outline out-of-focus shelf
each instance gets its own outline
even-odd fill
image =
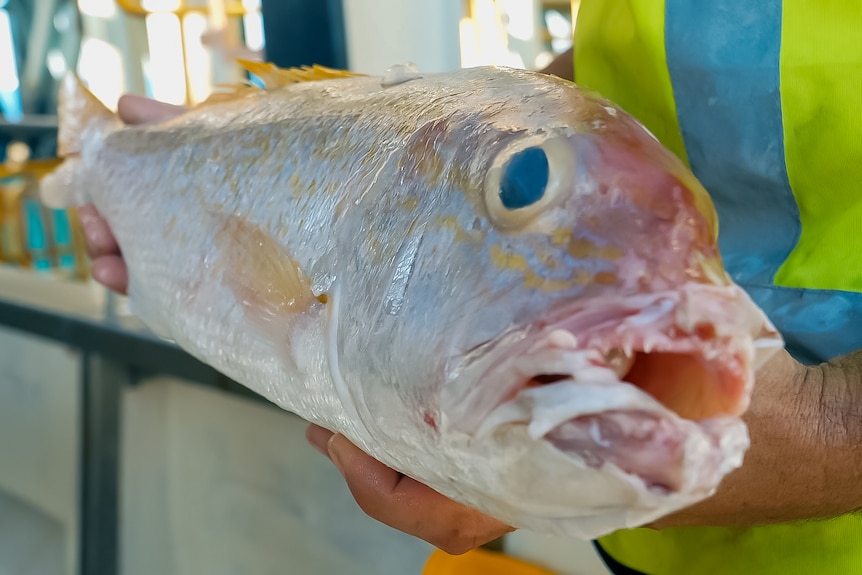
[[[174,344],[154,335],[135,317],[121,311],[110,312],[123,307],[107,305],[108,292],[98,284],[75,282],[50,275],[0,265],[0,325],[52,340],[84,351],[98,354],[126,365],[144,374],[159,374],[172,376],[215,387],[244,396],[261,399],[258,395],[224,376],[211,367],[201,362]]]
[[[572,6],[572,0],[542,0],[541,4],[543,8],[550,9],[571,10]]]
[[[116,304],[105,288],[93,282],[76,282],[60,276],[0,265],[0,326],[65,345],[81,353],[81,423],[79,507],[80,525],[78,572],[90,575],[112,575],[118,572],[120,549],[118,537],[120,484],[119,473],[122,388],[151,375],[165,375],[209,386],[254,400],[266,402],[262,397],[222,375],[173,344],[155,336],[139,321]]]
[[[49,135],[56,132],[58,128],[58,117],[51,115],[24,115],[20,121],[13,121],[0,117],[0,134],[4,134],[13,137],[26,137],[42,135]]]

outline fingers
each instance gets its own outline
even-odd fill
[[[78,214],[85,234],[87,251],[92,261],[92,275],[93,279],[108,288],[121,294],[125,295],[128,287],[128,271],[125,263],[121,256],[118,244],[106,221],[102,218],[97,209],[91,205],[80,207]]]
[[[185,111],[185,107],[169,104],[140,96],[130,95],[123,95],[118,102],[118,114],[121,120],[127,124],[143,124],[154,123],[168,119],[178,115]]]
[[[78,211],[79,218],[85,233],[88,254],[92,260],[105,255],[119,254],[120,250],[115,238],[110,228],[93,204],[80,207]]]
[[[334,463],[342,473],[355,499],[365,513],[383,523],[411,535],[418,537],[451,554],[461,554],[510,532],[512,528],[481,513],[453,501],[426,486],[387,467],[364,453],[341,435],[335,434],[328,440],[328,452]]]
[[[345,478],[350,491],[363,511],[371,517],[389,526],[422,539],[451,554],[461,554],[513,531],[512,527],[449,499],[430,488],[389,468],[361,451],[343,436],[312,425],[307,432],[308,439],[315,448],[329,456]]]
[[[92,278],[113,291],[126,295],[128,287],[128,270],[115,237],[107,222],[91,204],[80,208],[78,214],[85,234],[87,251],[92,261]],[[184,107],[163,103],[147,98],[130,95],[123,95],[118,102],[118,114],[121,120],[128,124],[141,124],[157,122],[168,119],[185,111]]]
[[[117,255],[106,255],[94,260],[92,266],[92,276],[94,280],[102,284],[109,289],[125,296],[128,288],[128,271],[125,263],[121,256]]]

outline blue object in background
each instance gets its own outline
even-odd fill
[[[2,114],[3,118],[11,122],[20,122],[23,118],[23,111],[20,94],[20,90],[16,89],[15,91],[7,92],[9,91],[0,92],[0,114]]]
[[[26,233],[26,248],[30,255],[33,269],[37,271],[50,271],[52,266],[49,253],[48,236],[43,216],[42,207],[38,201],[31,199],[25,199],[23,202],[25,219]]]
[[[67,270],[75,270],[75,261],[73,239],[70,222],[68,214],[65,210],[51,210],[53,218],[54,241],[57,252],[57,264],[60,269]]]
[[[265,47],[266,59],[280,67],[293,67],[316,64],[333,68],[344,69],[348,68],[342,0],[262,0],[261,9],[266,43]]]
[[[11,14],[5,8],[9,0],[0,0],[0,112],[6,120],[14,122],[20,121],[23,117],[23,108],[21,99],[20,84],[18,73],[18,66],[14,41]]]

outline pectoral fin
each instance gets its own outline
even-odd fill
[[[297,318],[326,302],[326,295],[315,295],[311,281],[303,271],[300,265],[282,245],[258,226],[236,216],[228,216],[215,238],[220,257],[218,267],[224,282],[234,295],[249,319],[270,336],[277,337],[286,333]]]

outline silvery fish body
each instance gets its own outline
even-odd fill
[[[569,83],[539,74],[509,69],[477,68],[424,76],[401,68],[383,77],[333,77],[293,83],[289,71],[270,70],[267,89],[240,89],[157,125],[123,126],[72,78],[64,86],[60,140],[65,163],[43,182],[43,197],[53,205],[93,202],[111,225],[129,268],[131,309],[156,332],[285,409],[346,436],[374,457],[449,496],[520,528],[592,538],[619,528],[640,525],[710,496],[725,475],[740,465],[749,440],[740,416],[748,406],[754,371],[782,342],[766,318],[724,272],[717,248],[715,214],[707,194],[683,165],[623,110]]]

